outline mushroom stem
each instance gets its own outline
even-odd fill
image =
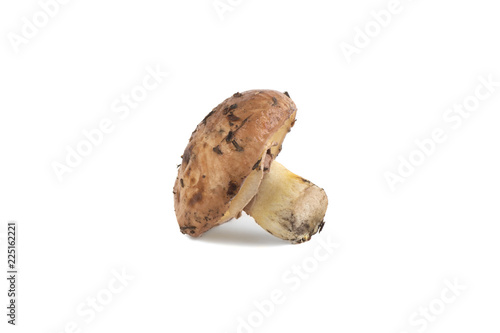
[[[309,181],[291,172],[275,160],[271,165],[269,172],[263,176],[262,182],[256,195],[244,209],[247,214],[251,215],[260,226],[276,237],[296,243],[301,243],[307,241],[323,227],[328,201],[325,191]]]

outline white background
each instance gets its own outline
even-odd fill
[[[390,1],[297,1],[233,0],[231,10],[219,16],[211,0],[183,1],[69,1],[34,35],[16,49],[10,40],[41,8],[36,0],[3,1],[0,6],[0,222],[4,238],[8,220],[18,221],[19,245],[18,326],[6,325],[7,283],[1,278],[1,332],[236,332],[241,321],[253,316],[254,326],[239,332],[498,332],[500,304],[499,235],[500,161],[499,157],[500,86],[455,130],[443,117],[447,109],[474,94],[481,75],[500,82],[499,7],[491,0],[457,1],[401,0],[399,13],[347,62],[340,45],[353,44],[358,31],[374,20],[369,12],[386,9]],[[181,155],[193,129],[212,108],[237,91],[266,88],[289,92],[299,109],[295,127],[287,137],[278,160],[294,172],[325,188],[329,198],[325,229],[306,244],[290,245],[262,231],[249,216],[230,222],[194,240],[180,233],[174,214],[172,189]],[[59,181],[52,167],[53,162],[65,163],[67,145],[74,148],[85,138],[81,131],[95,129],[103,118],[111,118],[115,127],[93,151]],[[434,128],[442,128],[448,137],[393,192],[383,174],[398,171],[398,155],[407,159],[417,148],[415,141],[430,138]],[[168,71],[169,76],[124,120],[111,108],[115,100],[141,83],[149,67]],[[123,271],[134,278],[91,318],[77,312],[90,298],[105,295],[114,271]],[[253,303],[269,299],[272,290],[282,291],[284,300],[264,319]],[[442,310],[440,298],[449,279],[467,287]],[[320,245],[332,238],[341,246],[318,263],[313,255]],[[415,312],[432,305],[438,314],[424,324],[409,323]],[[310,273],[297,284],[289,282],[292,266],[305,264]],[[6,271],[6,241],[1,237],[2,269]]]

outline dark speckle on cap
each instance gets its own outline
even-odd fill
[[[228,185],[227,195],[231,197],[235,195],[236,195],[238,188],[238,184],[233,181],[230,181]]]
[[[189,200],[188,205],[191,206],[198,202],[202,200],[202,196],[201,192],[198,192]]]

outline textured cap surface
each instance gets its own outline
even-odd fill
[[[253,172],[260,172],[259,184],[267,151],[272,160],[279,152],[283,138],[293,124],[296,110],[296,106],[289,96],[279,92],[270,90],[253,90],[242,93],[237,93],[220,104],[200,122],[191,137],[182,157],[182,161],[174,187],[174,204],[176,215],[181,231],[192,236],[198,236],[211,228],[224,222],[234,216],[224,215],[229,209],[233,200],[249,175]],[[240,213],[244,207],[237,207]],[[277,138],[276,133],[284,133]],[[256,189],[249,199],[255,195]]]

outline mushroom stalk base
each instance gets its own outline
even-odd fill
[[[251,215],[260,226],[273,235],[293,243],[301,243],[310,240],[311,236],[322,229],[328,201],[325,191],[309,181],[291,172],[275,160],[271,165],[269,172],[264,175],[257,194],[244,209],[247,214]]]

